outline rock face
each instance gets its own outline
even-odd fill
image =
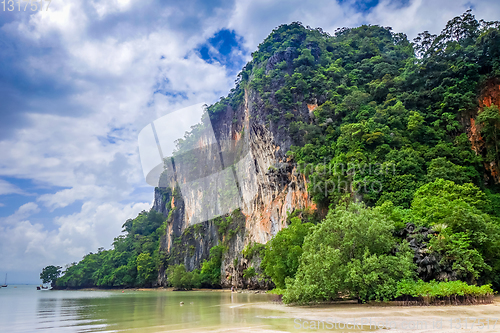
[[[432,280],[443,281],[454,281],[458,279],[456,271],[453,268],[451,264],[442,261],[443,257],[438,253],[429,250],[429,242],[432,234],[437,234],[437,232],[425,227],[417,227],[411,223],[407,223],[405,228],[400,231],[398,236],[404,239],[408,242],[410,248],[414,253],[414,261],[417,267],[418,277],[427,282]]]
[[[227,249],[223,254],[221,271],[222,285],[255,288],[267,288],[270,282],[255,277],[246,279],[242,277],[244,270],[250,267],[258,268],[259,257],[245,258],[241,251],[251,244],[267,242],[280,230],[286,226],[287,215],[296,209],[316,208],[308,195],[305,177],[298,172],[286,155],[293,141],[284,129],[267,120],[264,103],[256,91],[246,90],[243,102],[235,109],[229,106],[210,121],[214,134],[201,132],[188,157],[165,162],[171,172],[165,172],[160,181],[160,187],[155,189],[154,209],[167,217],[168,226],[160,241],[166,265],[184,263],[188,270],[200,268],[202,261],[209,258],[210,248],[222,243]],[[293,112],[306,122],[312,121],[308,107],[305,103]],[[276,61],[289,58],[294,51],[288,50],[283,54],[276,55]],[[164,266],[159,272],[158,285],[165,285]],[[236,180],[236,186],[227,186],[228,180]],[[195,182],[199,187],[186,186]]]
[[[158,212],[163,214],[166,218],[168,215],[169,209],[170,208],[165,205],[171,202],[172,191],[168,190],[164,188],[155,188],[154,196],[154,200],[152,209]]]
[[[293,61],[299,54],[299,53],[296,48],[292,47],[288,47],[285,51],[281,51],[277,52],[269,58],[269,59],[266,65],[266,73],[270,72],[270,71],[276,67],[276,65],[285,60],[289,68],[292,68]]]
[[[481,136],[480,125],[476,123],[476,116],[481,112],[484,107],[489,107],[494,104],[495,105],[500,106],[500,79],[494,78],[486,82],[486,83],[481,91],[478,102],[478,110],[465,119],[465,126],[467,130],[467,134],[471,143],[471,147],[477,155],[485,155],[487,149],[494,149],[491,147],[487,147],[484,138]],[[496,184],[500,183],[500,167],[493,161],[489,162],[484,162],[484,166],[487,172],[485,175],[485,183],[490,182]]]

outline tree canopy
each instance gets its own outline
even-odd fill
[[[45,267],[40,274],[40,278],[44,284],[47,283],[51,283],[51,286],[54,287],[59,276],[60,276],[62,267],[50,265],[50,266]]]

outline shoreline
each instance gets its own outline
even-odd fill
[[[500,296],[496,296],[491,304],[465,305],[456,306],[452,305],[422,306],[403,306],[388,304],[383,305],[377,304],[335,303],[300,306],[295,305],[291,306],[279,303],[261,303],[253,304],[252,307],[267,310],[276,310],[284,313],[282,318],[293,321],[297,329],[298,325],[303,330],[321,331],[368,332],[376,330],[386,330],[391,332],[440,333],[454,333],[462,331],[496,332],[500,331]],[[329,323],[338,323],[337,329],[313,329],[312,326],[321,327]],[[365,323],[355,329],[350,329],[346,326],[348,322]],[[477,321],[482,318],[483,328],[478,325],[471,330],[473,320]],[[486,327],[486,320],[490,320],[490,327]],[[497,325],[493,326],[498,319]]]
[[[163,287],[143,288],[104,288],[92,287],[90,288],[68,289],[49,289],[56,291],[126,291],[157,291],[175,292],[182,291],[219,292],[231,292],[231,288],[222,288],[218,289],[210,288],[194,288],[190,290],[177,290],[172,287],[166,287],[168,288]],[[233,293],[261,294],[267,294],[267,290],[239,289]]]
[[[289,307],[310,307],[334,305],[341,304],[345,304],[368,305],[381,308],[388,307],[428,307],[451,306],[455,307],[470,306],[490,305],[498,303],[500,307],[500,294],[493,297],[492,303],[466,304],[425,304],[405,305],[397,304],[402,301],[390,301],[384,302],[370,301],[363,304],[357,303],[356,299],[347,299],[321,302],[302,305],[294,304],[285,304]],[[162,287],[140,288],[104,288],[92,287],[90,288],[68,289],[50,289],[48,290],[67,291],[123,291],[121,292],[130,291],[148,291],[185,292],[190,291],[197,292],[232,292],[230,288],[195,288],[188,290],[179,290],[172,287]],[[269,293],[270,290],[254,289],[239,289],[233,293],[256,294],[264,294],[273,295],[278,297],[280,295]]]
[[[401,301],[395,301],[381,302],[371,301],[360,305],[356,300],[352,299],[329,301],[315,303],[303,305],[293,304],[285,304],[280,301],[278,302],[273,301],[273,303],[277,303],[289,308],[310,308],[342,305],[369,306],[379,308],[419,308],[423,307],[427,308],[440,307],[464,307],[469,306],[473,307],[497,304],[500,308],[500,295],[498,295],[493,297],[492,303],[466,304],[425,304],[405,305],[397,304]],[[161,291],[170,292],[224,292],[250,294],[265,294],[278,297],[279,295],[268,293],[271,290],[251,289],[240,289],[234,292],[229,288],[222,288],[218,289],[210,288],[194,288],[190,290],[177,290],[172,287],[133,288],[105,288],[91,287],[93,288],[69,289],[50,289],[48,290],[69,291],[119,291],[123,292],[130,291],[153,291],[157,292]],[[499,331],[500,329],[500,322],[499,324]]]

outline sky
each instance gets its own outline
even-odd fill
[[[110,248],[113,238],[119,235],[126,220],[151,207],[154,189],[146,183],[141,167],[137,139],[140,130],[154,120],[178,109],[202,102],[210,104],[225,96],[234,85],[236,75],[263,39],[278,25],[296,21],[332,33],[338,28],[372,24],[392,27],[393,31],[406,33],[410,39],[425,30],[438,34],[448,21],[471,7],[477,18],[500,21],[500,3],[496,0],[477,1],[445,0],[342,1],[198,0],[171,1],[137,0],[52,0],[48,9],[40,11],[3,11],[0,5],[0,282],[8,271],[10,283],[40,283],[39,272],[46,265],[63,265],[80,260],[84,255],[101,247]]]

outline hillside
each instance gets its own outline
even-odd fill
[[[287,287],[285,298],[292,302],[335,298],[338,293],[350,293],[363,300],[395,297],[396,282],[420,279],[427,281],[461,280],[471,284],[499,286],[500,252],[500,186],[498,145],[500,132],[500,31],[498,22],[477,21],[469,11],[450,21],[439,36],[423,32],[411,43],[404,34],[392,32],[390,27],[368,26],[338,29],[333,35],[295,23],[278,27],[264,40],[240,73],[235,87],[227,97],[208,107],[205,121],[211,123],[218,148],[198,146],[196,152],[178,157],[174,168],[167,166],[155,193],[155,204],[151,211],[125,223],[126,235],[115,239],[114,249],[87,255],[80,263],[70,266],[56,284],[60,287],[83,287],[164,286],[170,283],[180,287],[230,285],[256,288]],[[187,189],[182,184],[196,172],[193,161],[219,159],[238,181],[236,186],[220,197]],[[204,203],[220,207],[228,198],[238,201],[233,212],[201,223],[192,223],[198,207]],[[201,124],[179,142],[179,151],[193,142],[209,142]],[[374,272],[376,276],[368,287],[361,282]],[[335,278],[338,267],[348,267]],[[326,280],[318,271],[332,277]]]

